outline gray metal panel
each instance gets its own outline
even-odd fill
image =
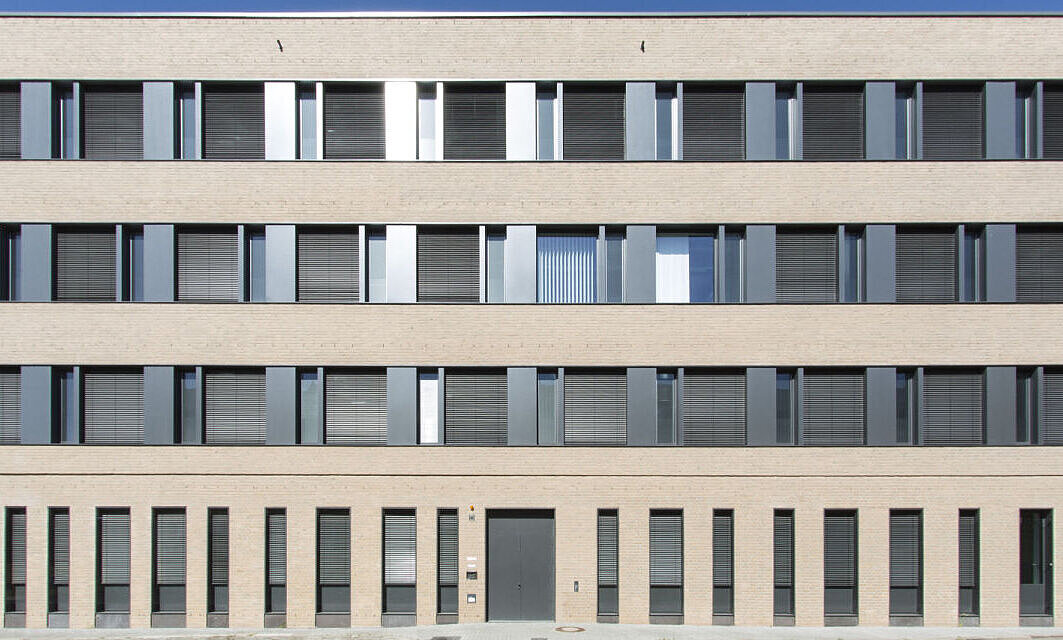
[[[296,156],[296,132],[297,108],[296,87],[294,82],[265,82],[263,87],[264,105],[264,138],[265,158],[272,160],[294,160]]]
[[[412,445],[417,443],[418,380],[416,367],[388,367],[387,372],[387,440],[389,445]]]
[[[987,224],[985,228],[985,285],[987,302],[1016,302],[1016,224]]]
[[[986,445],[1009,445],[1016,444],[1016,406],[1017,402],[1016,367],[1004,367],[992,366],[986,368],[985,378],[986,430]]]
[[[774,225],[751,225],[746,227],[745,265],[746,301],[751,303],[776,301],[775,251],[776,230]]]
[[[176,383],[174,366],[145,366],[143,374],[144,396],[144,445],[175,444],[175,387]]]
[[[746,370],[747,396],[747,444],[752,446],[776,445],[776,369],[772,367],[751,367]]]
[[[266,367],[265,371],[266,381],[266,444],[295,444],[298,419],[296,402],[297,392],[296,369],[292,367]]]
[[[175,298],[175,235],[174,226],[170,224],[149,224],[143,226],[144,240],[144,299],[148,302],[172,302]]]
[[[26,159],[49,159],[52,155],[52,86],[50,82],[22,82],[20,99],[21,121],[21,158]]]
[[[881,446],[897,444],[896,431],[896,369],[892,367],[869,367],[866,371],[866,443],[870,446]]]
[[[507,369],[508,414],[507,418],[508,440],[507,444],[511,446],[535,446],[537,442],[537,370],[533,367],[512,367]]]
[[[775,158],[775,84],[771,82],[746,82],[745,108],[746,112],[746,160],[771,160]]]
[[[21,229],[21,301],[30,302],[43,302],[52,300],[52,279],[53,275],[52,262],[52,224],[22,224]]]
[[[508,225],[506,229],[506,236],[504,252],[504,279],[505,301],[509,303],[534,303],[536,299],[536,270],[537,264],[536,229],[535,225]]]
[[[656,139],[655,126],[655,111],[656,83],[650,82],[626,82],[625,115],[625,160],[654,160]]]
[[[416,225],[386,225],[386,298],[388,303],[403,303],[416,302],[417,286],[416,280],[417,250]]]
[[[143,158],[150,160],[161,160],[174,159],[175,124],[174,87],[172,82],[146,82],[143,85]]]
[[[20,378],[21,382],[21,444],[48,444],[54,441],[52,410],[52,372],[50,366],[22,366]]]
[[[875,302],[880,303],[896,301],[895,271],[896,267],[895,252],[896,234],[894,225],[866,225],[865,230],[865,289],[867,302]]]
[[[488,514],[487,535],[487,584],[488,620],[553,620],[555,612],[555,533],[553,511],[514,510]]]
[[[536,87],[534,82],[506,82],[506,160],[535,160],[536,150]]]
[[[627,446],[645,446],[657,444],[656,411],[656,368],[633,367],[627,369]]]
[[[987,159],[1012,159],[1016,157],[1016,84],[1013,82],[986,81],[985,90],[985,151]]]
[[[656,225],[628,225],[625,251],[624,278],[625,302],[634,303],[653,303],[656,299],[655,285],[656,281]]]
[[[896,117],[895,108],[895,82],[867,82],[865,86],[865,158],[871,160],[892,160],[895,156]]]
[[[267,302],[294,302],[296,298],[296,232],[295,225],[266,225],[265,230],[266,254],[266,276],[265,281]]]

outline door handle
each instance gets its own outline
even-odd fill
[[[516,586],[517,590],[521,590],[521,584],[519,583],[518,582]]]

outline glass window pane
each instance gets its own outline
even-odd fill
[[[265,244],[265,236],[263,232],[251,232],[249,236],[249,268],[250,272],[249,285],[249,299],[254,302],[265,301],[265,275],[266,267]]]
[[[689,237],[689,272],[690,288],[689,301],[696,303],[714,302],[715,297],[714,293],[715,273],[715,252],[714,237],[710,235],[697,235]]]
[[[418,85],[418,133],[419,139],[418,158],[422,160],[436,160],[436,134],[435,130],[436,120],[436,101],[437,89],[435,83],[423,83]]]
[[[861,247],[862,241],[862,233],[847,231],[844,237],[844,248],[842,265],[844,286],[843,297],[843,302],[857,302],[863,300],[862,289]]]
[[[555,160],[555,138],[554,115],[556,99],[556,85],[538,85],[537,91],[538,155],[539,160]]]
[[[733,303],[742,301],[743,295],[742,275],[744,271],[743,261],[744,257],[742,249],[743,237],[741,233],[735,232],[726,232],[725,237],[724,257],[725,269],[725,302]]]
[[[1019,369],[1017,375],[1016,412],[1016,441],[1020,443],[1032,443],[1034,438],[1036,414],[1035,393],[1035,388],[1033,370],[1025,369]]]
[[[317,159],[317,119],[316,96],[316,87],[310,83],[299,87],[299,145],[299,159]]]
[[[685,303],[690,301],[691,277],[690,256],[691,239],[684,235],[662,235],[657,237],[656,244],[656,303]]]
[[[670,373],[658,373],[657,378],[657,444],[673,444],[675,440],[675,375]]]
[[[623,235],[613,232],[608,232],[605,237],[606,249],[606,297],[605,302],[612,303],[623,303],[623,261],[624,239]]]
[[[776,378],[776,402],[777,424],[777,443],[782,444],[788,444],[793,442],[793,374],[788,372],[778,372]]]
[[[197,441],[201,422],[199,416],[199,404],[197,400],[196,374],[194,370],[179,372],[179,379],[181,438],[182,443],[193,443]]]
[[[776,159],[791,159],[791,135],[790,126],[792,106],[792,102],[794,95],[793,88],[783,87],[777,85],[775,101],[776,111],[775,115],[776,135]]]
[[[895,150],[897,159],[909,159],[913,157],[910,141],[911,139],[910,128],[913,98],[912,88],[897,86],[895,96]]]
[[[368,237],[368,302],[386,302],[386,239],[384,233],[371,233]]]
[[[61,442],[66,443],[75,443],[79,442],[77,430],[78,421],[77,417],[78,405],[77,388],[73,371],[68,370],[60,373],[60,426]]]
[[[538,431],[540,444],[550,444],[558,442],[557,433],[557,401],[556,397],[557,373],[538,373]]]
[[[962,301],[974,302],[983,300],[982,290],[981,257],[981,229],[967,229],[964,234],[963,286],[963,292]]]
[[[896,375],[896,443],[911,443],[911,401],[912,397],[911,388],[911,373],[899,372]]]
[[[19,232],[14,232],[9,237],[8,257],[9,261],[8,271],[9,283],[9,300],[16,301],[21,300],[21,237]]]
[[[72,86],[60,90],[60,121],[61,125],[60,140],[61,147],[60,152],[60,158],[68,159],[75,158],[76,141],[76,121],[77,115],[74,103],[74,95]]]
[[[504,274],[504,260],[505,234],[492,234],[487,236],[487,302],[505,302]]]
[[[439,414],[438,373],[419,373],[419,443],[424,444],[435,444],[440,442],[439,435]]]
[[[656,92],[656,160],[673,160],[672,138],[673,134],[672,110],[675,93],[674,88],[658,88]]]
[[[316,371],[307,371],[299,373],[300,385],[300,432],[302,442],[314,442],[318,441],[317,435],[321,424],[322,409],[321,405],[322,396],[319,376]]]
[[[179,87],[180,125],[179,153],[178,157],[185,159],[195,159],[196,155],[195,149],[196,145],[196,115],[195,92],[194,86],[187,85]]]
[[[144,267],[143,236],[142,232],[134,231],[128,235],[128,257],[127,255],[129,297],[130,301],[144,301]]]

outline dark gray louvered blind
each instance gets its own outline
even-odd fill
[[[21,91],[20,84],[0,84],[0,159],[19,159],[21,155],[21,118],[20,99]]]
[[[778,302],[804,303],[809,302],[836,302],[838,294],[837,265],[837,234],[829,231],[780,231],[776,238],[776,298]]]
[[[182,231],[178,233],[177,261],[178,265],[178,301],[235,302],[239,300],[240,284],[238,261],[238,238],[235,228],[216,231]]]
[[[205,373],[205,444],[237,444],[244,445],[265,444],[266,425],[265,414],[265,371],[209,371]]]
[[[142,371],[124,371],[88,370],[83,375],[84,421],[84,441],[88,444],[142,444],[144,431],[144,391]]]
[[[802,434],[803,444],[815,446],[840,445],[860,445],[864,443],[865,425],[865,386],[863,373],[858,372],[805,372],[802,400]]]
[[[824,519],[824,579],[826,588],[851,588],[856,586],[857,533],[856,526],[856,514],[849,512],[826,512]]]
[[[1045,370],[1043,378],[1043,395],[1042,408],[1043,412],[1040,437],[1040,441],[1044,444],[1055,445],[1063,444],[1063,372],[1056,370]]]
[[[325,378],[326,407],[325,440],[327,444],[361,445],[383,445],[387,443],[387,417],[386,374],[382,372],[337,372],[327,371]]]
[[[82,88],[83,116],[82,128],[83,157],[87,159],[138,160],[143,159],[143,105],[141,84],[101,84],[83,83]]]
[[[733,585],[734,563],[734,545],[733,512],[728,510],[715,510],[713,516],[713,537],[712,542],[713,554],[712,558],[713,566],[713,587],[729,587]]]
[[[333,303],[355,302],[359,300],[360,275],[359,260],[359,235],[356,229],[352,232],[299,231],[297,238],[298,301]]]
[[[286,557],[287,553],[286,540],[286,512],[282,509],[267,510],[266,518],[267,572],[267,584],[276,586],[284,585],[286,581]]]
[[[923,116],[922,120],[923,142],[923,158],[929,160],[963,160],[982,159],[983,155],[983,85],[942,84],[925,84],[923,92]]]
[[[130,581],[130,519],[129,510],[100,510],[97,517],[98,521],[99,551],[98,561],[100,576],[100,583],[104,585],[127,585]]]
[[[209,560],[210,564],[208,572],[210,585],[227,585],[229,581],[229,515],[227,509],[211,509],[208,515],[208,522]]]
[[[155,512],[155,576],[156,584],[165,585],[180,585],[185,583],[186,565],[186,526],[184,510],[160,510]]]
[[[1063,302],[1063,231],[1043,229],[1020,229],[1016,233],[1016,301],[1022,303],[1043,302]]]
[[[682,416],[683,426],[683,444],[687,446],[740,446],[746,443],[746,381],[743,373],[697,373],[687,372],[683,378]]]
[[[457,511],[452,509],[442,509],[437,512],[438,535],[438,559],[437,563],[438,575],[438,581],[440,585],[457,585],[458,581],[458,518]]]
[[[52,585],[69,585],[69,560],[70,556],[69,539],[69,511],[65,509],[53,509],[50,513],[51,522],[50,527],[50,579]]]
[[[21,383],[19,369],[0,369],[0,444],[19,444],[21,440]]]
[[[815,85],[805,84],[803,91],[802,119],[803,141],[802,155],[805,160],[859,160],[864,158],[864,94],[862,85]]]
[[[742,160],[745,155],[745,90],[744,85],[684,84],[682,108],[683,160],[705,161]]]
[[[920,303],[951,302],[957,301],[957,240],[955,232],[950,229],[898,229],[896,235],[896,302]]]
[[[889,560],[890,564],[890,586],[897,588],[919,587],[921,583],[922,549],[921,513],[917,511],[891,511],[890,516]]]
[[[385,118],[383,84],[379,83],[351,84],[326,83],[324,87],[324,157],[328,159],[385,159]]]
[[[480,250],[478,233],[474,228],[467,231],[439,231],[417,230],[417,282],[419,302],[444,302],[477,303],[480,299]]]
[[[1045,84],[1043,92],[1043,129],[1042,133],[1043,159],[1063,159],[1063,85],[1055,84]]]
[[[8,584],[17,584],[22,585],[26,583],[26,556],[27,550],[26,527],[26,512],[24,508],[9,508],[7,512],[7,560],[9,564],[6,570]]]
[[[775,511],[773,525],[773,557],[774,587],[792,587],[794,582],[794,517],[792,511]]]
[[[56,232],[56,280],[55,287],[56,301],[105,301],[114,302],[116,298],[116,274],[115,229],[111,228],[60,230]]]
[[[416,518],[414,510],[396,509],[384,511],[384,581],[386,585],[416,585]]]
[[[504,160],[506,156],[506,126],[505,85],[501,83],[446,83],[443,108],[444,126],[444,158],[459,160]]]
[[[624,373],[595,372],[591,373],[566,373],[564,377],[564,444],[593,445],[626,445],[627,379]]]
[[[599,510],[597,525],[597,560],[598,586],[618,586],[618,514],[616,510]]]
[[[507,441],[507,375],[503,372],[447,372],[445,376],[445,423],[445,444],[470,445],[505,445]]]
[[[979,537],[978,516],[977,511],[961,511],[959,518],[959,587],[964,588],[976,588],[978,583]]]
[[[921,427],[921,443],[932,445],[971,445],[983,443],[984,414],[983,410],[984,382],[982,373],[936,373],[926,372],[923,379],[923,421]]]
[[[236,84],[216,84],[208,83],[203,85],[202,97],[203,101],[202,123],[203,129],[203,159],[232,159],[247,160],[264,158],[264,104],[263,87],[262,83]]]
[[[683,516],[681,511],[668,511],[651,511],[650,518],[650,585],[655,586],[683,586]]]
[[[625,156],[625,87],[621,84],[605,84],[573,85],[565,82],[562,100],[563,160],[623,160]]]
[[[318,515],[318,551],[317,560],[318,582],[322,585],[346,586],[350,584],[350,513],[345,510],[319,510]]]

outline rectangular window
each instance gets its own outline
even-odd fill
[[[202,88],[202,158],[209,159],[260,160],[265,158],[264,135],[264,88],[262,83],[203,83]]]
[[[740,446],[746,443],[746,381],[744,371],[699,371],[687,369],[683,377],[682,412],[683,446]]]
[[[802,158],[808,160],[850,161],[864,159],[864,135],[865,131],[864,112],[864,88],[862,84],[831,84],[825,85],[805,84],[802,91],[802,133],[803,137]]]
[[[984,158],[984,84],[926,83],[923,90],[922,125],[923,158],[929,160],[976,160]]]
[[[558,112],[557,83],[537,83],[536,88],[537,151],[537,159],[542,160],[551,160],[558,159],[557,130],[556,124]]]
[[[865,298],[864,259],[864,230],[857,227],[846,226],[844,231],[842,253],[840,268],[840,278],[842,282],[842,302],[863,302]]]
[[[1020,583],[1019,588],[1020,616],[1050,616],[1053,612],[1053,555],[1052,510],[1042,510],[1022,509],[1020,513]]]
[[[913,85],[904,85],[897,83],[895,93],[895,159],[913,159],[917,158],[916,133],[917,129],[916,124],[915,91]]]
[[[49,578],[48,613],[69,613],[69,569],[70,551],[69,508],[49,508],[49,531],[48,564]]]
[[[53,87],[54,115],[53,158],[60,159],[73,159],[78,158],[78,124],[80,119],[77,111],[74,88],[71,84],[61,84],[55,83]]]
[[[922,589],[923,557],[922,512],[918,510],[890,510],[889,519],[889,555],[890,601],[889,608],[891,616],[918,616],[922,614]]]
[[[265,612],[271,614],[284,614],[286,610],[286,558],[287,554],[286,533],[286,509],[267,509],[265,515],[266,523],[266,552],[265,563],[266,585]]]
[[[796,139],[797,125],[797,111],[796,88],[792,85],[776,84],[775,99],[775,124],[776,146],[776,159],[783,160],[790,160],[797,159]]]
[[[508,412],[507,375],[505,370],[496,371],[480,369],[462,370],[448,370],[444,378],[444,443],[456,445],[497,446],[507,444],[507,420]]]
[[[595,161],[623,160],[625,156],[625,85],[616,83],[590,83],[584,84],[564,83],[562,105],[563,112],[562,123],[563,159],[568,160]]]
[[[676,422],[677,396],[676,373],[658,372],[656,376],[657,444],[676,444]]]
[[[437,229],[422,226],[417,229],[417,302],[448,303],[478,303],[480,299],[480,243],[478,229],[473,227],[453,229]]]
[[[456,615],[458,611],[458,576],[459,566],[458,543],[458,513],[456,509],[438,509],[437,517],[437,612],[441,614],[449,614]]]
[[[713,579],[713,615],[733,616],[734,612],[734,511],[729,509],[716,509],[713,513],[712,549]]]
[[[486,237],[486,258],[487,262],[486,269],[487,278],[486,287],[486,301],[490,303],[500,303],[505,302],[505,250],[506,234],[505,229],[495,231],[489,231]]]
[[[198,377],[194,369],[179,369],[177,373],[179,412],[179,437],[178,442],[185,444],[199,443],[202,435],[201,398]]]
[[[837,617],[851,618],[857,616],[857,563],[858,555],[857,514],[855,510],[826,510],[824,518],[824,613],[826,618]]]
[[[1038,440],[1036,434],[1037,416],[1037,402],[1035,370],[1027,368],[1019,368],[1017,372],[1016,387],[1016,443],[1034,443]]]
[[[185,612],[186,546],[186,515],[184,509],[154,509],[153,514],[153,612]]]
[[[127,227],[123,229],[124,243],[123,288],[123,299],[127,301],[144,301],[144,294],[145,261],[144,250],[144,240],[143,229]]]
[[[300,370],[298,374],[299,384],[299,425],[300,443],[318,443],[323,424],[322,419],[322,405],[323,393],[321,381],[317,370]]]
[[[208,557],[208,613],[229,613],[229,513],[227,508],[209,508],[208,513]]]
[[[78,381],[74,369],[54,369],[56,378],[58,404],[57,409],[56,424],[59,434],[59,442],[63,444],[78,444],[81,439],[79,420],[80,412],[80,397]]]
[[[414,509],[386,509],[383,514],[383,553],[384,557],[383,578],[383,613],[416,614],[416,515]]]
[[[82,417],[83,443],[90,444],[129,445],[144,444],[144,392],[143,369],[128,370],[100,368],[83,370],[82,381],[82,396],[83,408]]]
[[[599,302],[620,303],[624,301],[624,233],[620,231],[607,229],[604,238],[605,264],[605,298]]]
[[[440,412],[439,381],[439,374],[435,372],[419,372],[418,376],[419,388],[419,410],[418,414],[419,434],[418,443],[423,444],[440,444],[439,416]]]
[[[627,387],[626,373],[603,371],[572,373],[566,372],[564,378],[564,440],[566,445],[626,445]]]
[[[618,511],[614,509],[599,509],[597,516],[597,579],[598,593],[597,612],[599,616],[618,616]]]
[[[96,613],[129,613],[130,555],[130,513],[127,509],[97,509],[97,588]]]
[[[777,509],[774,512],[773,527],[774,616],[794,616],[794,604],[794,510]]]
[[[342,229],[322,228],[298,228],[296,239],[297,267],[297,297],[298,301],[330,303],[350,303],[359,301],[360,288],[359,235],[357,228]]]
[[[836,230],[780,230],[776,234],[776,301],[790,303],[834,302],[838,300],[838,238]]]
[[[504,83],[447,82],[445,86],[443,105],[443,131],[444,159],[463,160],[506,160],[506,92]]]
[[[661,303],[701,303],[714,301],[715,264],[715,247],[714,236],[707,234],[692,235],[663,234],[657,236],[656,247],[656,302]]]
[[[649,542],[650,568],[650,615],[678,616],[683,614],[683,579],[684,567],[683,544],[683,514],[681,510],[669,510],[655,509],[650,511]]]
[[[387,381],[386,372],[382,370],[339,370],[327,369],[325,375],[325,411],[324,442],[328,444],[349,445],[385,445],[387,441]]]
[[[980,540],[979,511],[975,509],[968,509],[959,511],[959,539],[958,543],[959,553],[959,612],[961,616],[977,616],[979,611],[980,555]]]
[[[350,513],[348,509],[318,509],[317,514],[317,613],[350,613]]]
[[[324,158],[329,159],[372,159],[381,160],[385,158],[385,112],[383,83],[325,83],[323,112],[324,120]]]
[[[11,301],[17,301],[21,299],[21,237],[20,228],[16,226],[5,229],[0,237],[2,244],[0,248],[3,273],[0,278],[1,292],[4,300]]]
[[[904,371],[898,370],[895,377],[896,385],[896,443],[901,444],[910,444],[914,442],[915,422],[915,416],[914,373],[910,371]]]
[[[560,442],[559,420],[558,374],[555,370],[554,372],[538,372],[537,377],[537,427],[539,444],[556,444]]]
[[[658,83],[656,90],[655,117],[656,147],[656,160],[668,160],[677,159],[676,144],[678,105],[675,85]]]
[[[0,444],[7,445],[21,443],[21,380],[20,369],[16,367],[6,368],[0,368]]]
[[[5,577],[5,612],[25,614],[26,584],[26,562],[27,554],[26,509],[22,507],[9,507],[6,511]]]
[[[175,157],[179,159],[197,159],[197,110],[195,85],[190,83],[176,83],[175,88]]]
[[[81,83],[82,114],[82,157],[89,159],[120,160],[143,160],[143,100],[141,83],[119,83],[111,84]]]
[[[795,424],[796,420],[795,401],[795,373],[786,371],[777,371],[776,376],[776,444],[793,444],[795,440]]]
[[[1033,227],[1019,225],[1016,235],[1016,300],[1020,303],[1053,302],[1063,302],[1063,231],[1056,227]],[[1061,124],[1063,124],[1063,114],[1061,114]]]
[[[246,299],[252,302],[262,302],[266,300],[266,241],[264,229],[246,229],[246,262],[247,266],[246,283]]]
[[[114,225],[105,227],[59,228],[55,234],[55,301],[83,301],[116,302],[116,237]]]
[[[537,301],[541,303],[594,303],[597,299],[597,234],[555,233],[547,233],[537,236],[537,280],[538,290]]]
[[[899,228],[896,233],[896,301],[903,303],[932,303],[955,302],[959,297],[957,236],[955,228],[925,228],[919,227]]]
[[[383,230],[372,230],[367,232],[368,266],[368,284],[367,291],[369,303],[381,303],[387,301],[386,280],[386,236]]]
[[[19,83],[7,83],[0,86],[0,159],[21,159],[21,88]]]
[[[744,301],[744,262],[745,258],[744,245],[744,231],[737,231],[727,230],[724,236],[724,271],[722,281],[722,287],[724,294],[724,302],[731,303],[736,303]]]
[[[237,230],[233,227],[217,227],[192,230],[177,230],[177,300],[185,302],[238,302],[240,298],[239,251]]]
[[[437,120],[437,100],[439,92],[439,88],[436,83],[417,83],[418,124],[418,160],[437,160],[443,157],[441,144],[437,144],[437,140],[442,132],[436,130],[443,125],[441,118]]]
[[[807,370],[804,375],[801,397],[802,416],[801,423],[801,444],[813,446],[857,446],[865,443],[865,379],[863,370]]]
[[[981,371],[928,370],[924,374],[922,384],[922,415],[925,421],[920,425],[920,443],[928,445],[942,445],[951,446],[984,444],[984,395],[985,391],[984,376]]]
[[[745,86],[740,84],[698,84],[685,82],[683,86],[682,123],[683,146],[682,155],[684,160],[699,161],[743,160],[745,156]]]
[[[297,87],[298,110],[297,114],[298,122],[298,151],[297,158],[302,159],[318,159],[318,128],[316,87],[314,83],[299,83]]]
[[[209,445],[265,445],[266,433],[266,397],[264,369],[244,369],[240,370],[209,370],[204,372],[205,443]]]
[[[1045,83],[1043,90],[1041,119],[1042,127],[1042,157],[1046,159],[1063,159],[1063,85],[1049,83]]]
[[[969,302],[981,302],[985,300],[984,265],[984,252],[983,229],[964,224],[963,240],[962,301]]]
[[[1017,83],[1016,87],[1015,120],[1016,159],[1030,159],[1038,157],[1037,140],[1037,125],[1035,91],[1034,85],[1030,84]]]

